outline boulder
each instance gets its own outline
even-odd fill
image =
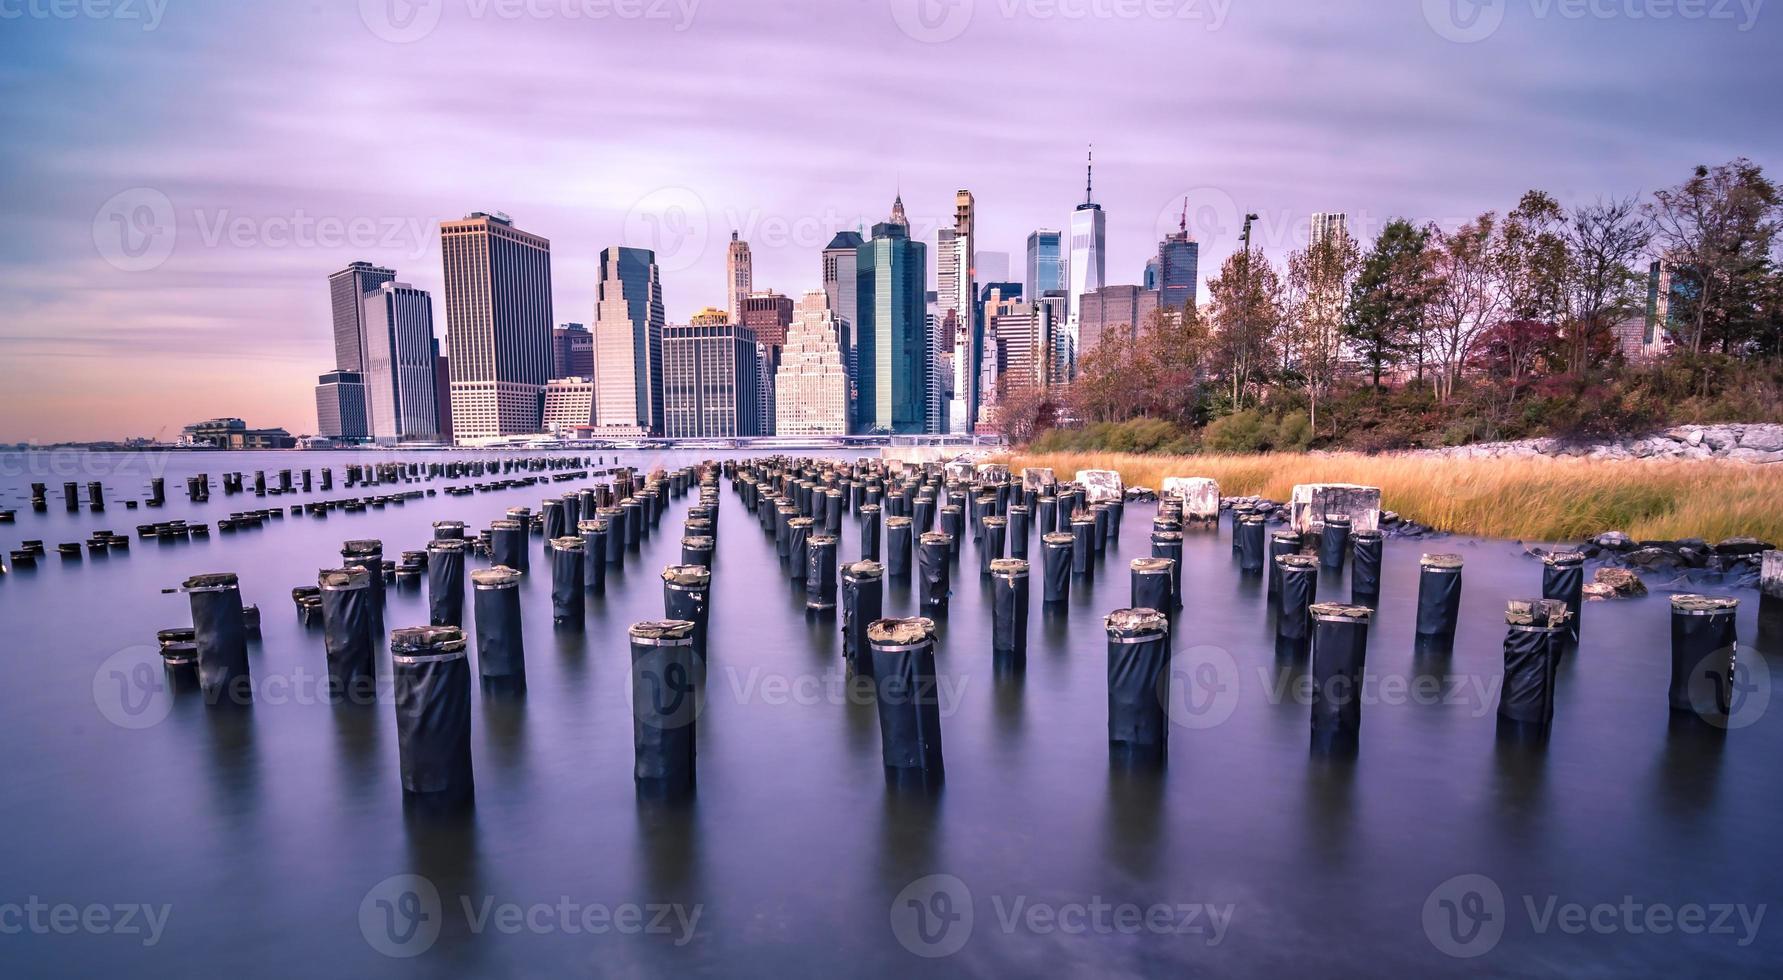
[[[947,480],[969,481],[972,477],[974,469],[974,464],[966,460],[951,460],[944,463],[943,471]]]
[[[1191,477],[1166,477],[1160,492],[1165,496],[1182,500],[1184,520],[1217,521],[1220,509],[1220,489],[1218,483],[1211,478]]]
[[[1056,485],[1056,479],[1053,469],[1041,467],[1027,467],[1022,469],[1022,483],[1024,490],[1031,490],[1037,492]]]
[[[1772,545],[1750,537],[1735,537],[1726,539],[1715,545],[1715,551],[1719,554],[1725,556],[1733,556],[1756,555],[1771,549]]]
[[[1645,584],[1635,572],[1623,568],[1601,567],[1596,570],[1594,577],[1594,584],[1608,588],[1614,597],[1635,597],[1645,595],[1647,591]]]
[[[1744,432],[1739,436],[1738,448],[1770,453],[1783,452],[1783,425],[1750,425],[1745,428]]]
[[[982,482],[1005,482],[1009,475],[1009,469],[1005,464],[981,463],[975,466],[974,471],[976,478]]]
[[[1608,531],[1598,535],[1591,540],[1593,544],[1606,550],[1617,551],[1626,551],[1634,549],[1634,542],[1626,533],[1618,531]]]
[[[1118,472],[1111,470],[1078,470],[1074,481],[1085,488],[1085,504],[1119,501],[1124,498],[1124,485]]]
[[[1126,499],[1130,501],[1149,502],[1157,500],[1157,493],[1150,488],[1142,486],[1129,487],[1125,492]]]
[[[1304,534],[1322,526],[1326,514],[1336,514],[1350,517],[1353,531],[1372,531],[1380,529],[1381,495],[1379,488],[1350,484],[1302,484],[1294,487],[1290,501],[1290,520],[1293,528]]]
[[[1666,549],[1655,547],[1643,547],[1625,555],[1624,560],[1628,566],[1650,571],[1670,567],[1674,562],[1674,555]]]
[[[1592,601],[1598,601],[1607,600],[1615,597],[1615,591],[1611,586],[1601,583],[1593,582],[1582,585],[1582,594],[1585,599]]]

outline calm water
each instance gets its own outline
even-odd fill
[[[387,556],[424,546],[432,520],[460,518],[473,528],[579,484],[554,484],[269,525],[177,546],[134,540],[127,555],[63,564],[53,544],[176,517],[213,522],[230,511],[314,499],[243,495],[186,505],[185,473],[345,464],[352,456],[285,453],[100,458],[113,505],[105,515],[62,513],[60,482],[99,474],[26,476],[20,457],[0,457],[0,507],[21,508],[0,545],[42,537],[52,550],[36,571],[0,578],[5,661],[0,737],[9,748],[0,798],[0,972],[10,975],[247,976],[793,974],[902,975],[1274,975],[1312,964],[1323,975],[1752,975],[1773,970],[1783,949],[1783,912],[1756,907],[1782,899],[1783,711],[1747,712],[1734,732],[1672,723],[1666,705],[1669,611],[1663,596],[1585,608],[1583,649],[1561,667],[1555,729],[1545,751],[1505,746],[1494,735],[1505,599],[1539,593],[1540,566],[1503,541],[1386,542],[1385,597],[1369,645],[1376,693],[1364,709],[1359,756],[1347,762],[1309,754],[1308,706],[1281,686],[1262,583],[1238,575],[1226,531],[1187,535],[1184,610],[1175,637],[1177,683],[1215,680],[1220,693],[1178,711],[1165,772],[1114,771],[1107,760],[1104,613],[1127,604],[1126,559],[1146,555],[1151,505],[1129,506],[1121,540],[1060,617],[1040,613],[1038,561],[1025,671],[999,675],[989,656],[989,594],[968,541],[939,643],[947,785],[931,799],[887,791],[874,709],[842,686],[838,621],[808,618],[765,536],[724,481],[697,799],[682,806],[639,803],[633,790],[626,625],[662,615],[659,568],[676,560],[686,495],[590,607],[585,632],[554,631],[540,542],[524,595],[529,693],[520,701],[474,699],[476,799],[470,815],[450,818],[404,811],[392,706],[327,706],[312,695],[323,660],[321,634],[298,626],[288,591],[336,564],[343,538],[382,538]],[[227,570],[264,612],[264,637],[250,648],[260,700],[250,711],[209,710],[195,694],[150,701],[147,715],[124,713],[105,667],[189,618],[185,596],[158,593],[193,573]],[[1413,663],[1416,559],[1425,550],[1456,550],[1468,558],[1460,638],[1448,662]],[[121,498],[145,494],[149,467],[167,467],[169,506],[126,512]],[[425,592],[391,590],[388,626],[425,623]],[[42,913],[34,930],[25,907],[33,900],[111,916],[117,930]],[[123,934],[123,905],[166,915],[157,935]],[[887,615],[916,612],[912,582],[888,582]],[[1714,931],[1654,933],[1697,904]],[[30,479],[51,483],[49,514],[33,515],[23,501]],[[1743,595],[1741,640],[1756,639],[1756,595]],[[625,463],[675,467],[696,457],[630,454]],[[439,904],[403,905],[404,891],[431,898],[403,874],[424,877]],[[391,908],[422,928],[379,931]],[[859,555],[852,514],[842,536],[844,561]],[[1348,598],[1342,576],[1327,576],[1322,598]],[[1783,668],[1776,649],[1741,655]]]

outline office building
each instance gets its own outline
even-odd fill
[[[849,405],[852,412],[858,368],[856,359],[858,347],[856,270],[859,250],[864,238],[856,232],[844,231],[836,234],[822,252],[822,281],[829,308],[838,325],[850,387]],[[853,431],[852,417],[849,431]]]
[[[382,445],[439,440],[434,370],[435,342],[430,293],[402,282],[390,281],[363,297],[366,369],[363,374],[366,403],[366,421],[371,439]]]
[[[930,336],[926,319],[927,257],[925,244],[911,239],[900,199],[894,204],[893,217],[872,227],[872,237],[857,249],[856,305],[858,345],[855,416],[860,431],[911,434],[928,433],[932,418],[929,399],[931,367]]]
[[[441,240],[451,383],[453,434],[458,441],[535,433],[541,430],[542,392],[552,370],[552,297],[549,240],[518,229],[506,214],[477,212],[461,220],[441,223]]]
[[[829,307],[826,291],[807,292],[797,304],[775,380],[775,435],[844,435],[848,429],[847,401],[849,389],[841,327]]]
[[[708,308],[695,315],[687,325],[668,325],[663,329],[664,395],[664,435],[669,438],[732,438],[758,435],[761,431],[759,361],[756,340],[748,325],[735,323],[727,312]]]
[[[453,441],[453,427],[451,409],[450,363],[448,357],[441,352],[437,335],[433,343],[434,388],[437,422],[441,442],[449,444]]]
[[[1197,302],[1199,244],[1186,233],[1186,211],[1184,221],[1178,232],[1169,234],[1160,242],[1156,257],[1147,263],[1147,278],[1145,288],[1159,292],[1158,306],[1167,310],[1180,310]]]
[[[1068,284],[1068,330],[1079,339],[1079,350],[1089,350],[1091,345],[1082,341],[1080,329],[1080,308],[1083,296],[1100,288],[1105,284],[1105,253],[1106,217],[1100,206],[1093,201],[1092,191],[1093,155],[1086,171],[1086,200],[1076,208],[1071,217],[1071,242],[1067,268]]]
[[[1311,217],[1309,235],[1309,247],[1317,246],[1320,242],[1330,239],[1342,239],[1347,233],[1347,213],[1314,213]]]
[[[395,280],[395,271],[363,261],[354,261],[345,268],[330,275],[329,280],[335,351],[336,372],[363,372],[365,335],[362,298],[366,293],[374,291],[383,283]]]
[[[544,430],[549,433],[572,436],[594,425],[595,383],[591,377],[580,376],[552,379],[545,388],[543,416]]]
[[[733,231],[727,253],[727,284],[729,291],[729,314],[734,322],[742,322],[746,297],[753,291],[752,280],[752,258],[749,243],[739,240],[738,232]]]
[[[1030,299],[1043,295],[1047,292],[1066,289],[1064,256],[1062,249],[1062,233],[1054,229],[1037,229],[1028,236],[1025,277],[1023,283],[1023,295]]]
[[[552,378],[579,377],[592,377],[594,370],[594,346],[592,333],[582,323],[563,323],[553,330],[553,365]]]
[[[759,372],[760,387],[758,398],[765,435],[774,435],[775,408],[775,380],[788,328],[792,320],[794,304],[791,298],[770,290],[750,293],[744,300],[743,324],[747,326],[759,345]]]
[[[659,271],[653,251],[615,245],[601,250],[594,333],[595,353],[595,414],[597,426],[625,430],[636,429],[655,434],[664,431],[662,342],[665,319]]]
[[[1086,354],[1094,350],[1104,337],[1116,334],[1129,341],[1136,339],[1140,331],[1158,309],[1160,294],[1157,290],[1146,290],[1136,285],[1112,285],[1103,287],[1081,296],[1078,328],[1076,332],[1078,350]]]
[[[335,371],[320,376],[315,390],[318,422],[317,433],[322,436],[345,441],[362,441],[368,437],[365,415],[365,395],[362,377],[358,372]]]

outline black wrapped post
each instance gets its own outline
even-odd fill
[[[542,501],[541,508],[545,548],[549,550],[556,539],[564,536],[566,525],[563,501],[559,499],[547,499]]]
[[[1010,556],[1014,558],[1027,559],[1029,554],[1028,544],[1030,511],[1025,505],[1011,505],[1006,512],[1007,524],[1007,533]]]
[[[951,592],[950,575],[950,556],[954,542],[952,536],[945,532],[927,532],[921,536],[919,552],[920,577],[919,582],[919,605],[925,609],[945,609]]]
[[[1043,580],[1043,600],[1046,605],[1063,604],[1069,599],[1070,583],[1075,551],[1075,535],[1065,532],[1052,532],[1042,536],[1042,555],[1044,563]]]
[[[1312,743],[1315,750],[1342,754],[1354,751],[1358,745],[1368,630],[1373,610],[1367,607],[1338,603],[1317,603],[1310,608],[1314,623],[1314,634],[1311,672],[1312,688],[1311,721]]]
[[[1352,533],[1351,597],[1354,604],[1372,606],[1376,604],[1380,595],[1383,549],[1383,535],[1378,531],[1363,530]]]
[[[1168,732],[1163,685],[1168,681],[1169,625],[1164,613],[1152,608],[1130,608],[1116,611],[1107,617],[1108,738],[1111,756],[1127,761],[1157,763],[1166,757]]]
[[[597,519],[606,523],[606,532],[604,537],[606,563],[610,565],[618,565],[624,563],[625,543],[623,528],[625,513],[622,508],[615,506],[596,508]]]
[[[581,537],[561,536],[548,542],[551,550],[553,619],[555,624],[575,628],[582,627],[585,618],[584,592],[584,543]]]
[[[1508,601],[1506,615],[1507,632],[1504,642],[1504,675],[1498,716],[1507,733],[1545,735],[1553,720],[1556,673],[1567,634],[1566,621],[1571,617],[1563,600],[1545,599]]]
[[[965,529],[963,508],[951,505],[940,508],[939,515],[940,532],[948,536],[950,553],[955,556],[959,554]]]
[[[881,506],[874,504],[862,504],[856,508],[860,523],[860,550],[863,560],[876,562],[880,559],[881,519]]]
[[[1152,549],[1152,557],[1171,559],[1173,609],[1183,609],[1183,536],[1181,530],[1154,530],[1151,535]]]
[[[1544,555],[1542,559],[1544,563],[1542,593],[1542,598],[1558,600],[1564,603],[1568,612],[1567,631],[1569,644],[1576,647],[1580,639],[1580,618],[1582,610],[1585,555],[1574,552],[1557,552]]]
[[[804,582],[807,564],[806,551],[815,526],[815,519],[808,517],[793,517],[788,522],[788,553],[790,577],[793,582]]]
[[[208,705],[251,703],[252,695],[243,611],[238,578],[234,573],[210,573],[187,578],[181,589],[188,594],[193,623],[200,686]]]
[[[1072,570],[1074,575],[1084,576],[1089,574],[1093,566],[1095,527],[1095,518],[1086,513],[1071,518],[1071,532],[1073,536],[1073,547]]]
[[[470,668],[463,631],[456,627],[420,627],[394,630],[390,639],[402,785],[406,794],[442,802],[464,801],[474,794],[471,743]]]
[[[698,565],[711,569],[714,546],[713,538],[702,535],[690,535],[682,537],[681,550],[681,563],[685,565]]]
[[[1108,541],[1118,548],[1122,522],[1124,515],[1124,500],[1119,498],[1105,502],[1108,516]]]
[[[342,552],[343,564],[348,567],[365,567],[370,574],[371,582],[370,588],[374,622],[381,623],[386,602],[383,564],[382,541],[374,539],[344,541]]]
[[[519,581],[522,573],[510,567],[498,565],[471,571],[476,630],[477,658],[483,686],[487,689],[517,690],[525,687],[525,671]]]
[[[934,655],[934,623],[926,618],[880,619],[869,625],[867,635],[872,657],[877,705],[882,738],[882,758],[889,779],[925,784],[938,783],[944,776],[938,689]]]
[[[371,703],[375,692],[374,630],[369,597],[370,575],[362,566],[318,572],[318,587],[323,624],[327,680],[326,696],[331,703]]]
[[[1463,557],[1452,554],[1426,554],[1421,558],[1415,649],[1418,654],[1445,654],[1451,651],[1458,622],[1462,585]]]
[[[1279,657],[1298,660],[1309,653],[1312,634],[1311,608],[1316,602],[1317,582],[1320,565],[1318,559],[1309,555],[1290,554],[1277,557],[1275,562],[1281,583],[1276,625],[1276,652]]]
[[[710,592],[711,572],[701,565],[669,565],[662,571],[665,618],[693,623],[692,641],[696,667],[700,668],[699,676],[704,676],[703,669],[708,651],[708,627],[710,612]]]
[[[791,522],[799,517],[797,505],[782,503],[776,507],[775,526],[777,556],[784,561],[794,554],[791,548]]]
[[[1173,581],[1174,577],[1174,561],[1166,558],[1147,557],[1130,560],[1130,608],[1158,610],[1167,614],[1174,609]]]
[[[607,524],[604,518],[578,521],[578,530],[583,540],[583,584],[586,591],[598,595],[604,594],[606,573]]]
[[[1007,518],[988,515],[981,518],[982,531],[979,549],[981,575],[989,575],[992,563],[1003,556],[1004,547],[1007,530]]]
[[[436,539],[429,542],[427,549],[427,573],[429,600],[430,626],[463,626],[465,587],[466,552],[470,544],[462,539]]]
[[[806,609],[813,611],[832,611],[836,605],[838,550],[838,539],[833,535],[825,533],[811,536],[806,542]],[[840,506],[832,497],[826,507],[831,505]]]
[[[1053,533],[1058,526],[1056,514],[1057,498],[1052,496],[1038,497],[1036,515],[1036,527],[1041,535]]]
[[[696,686],[698,666],[694,646],[695,623],[683,620],[640,621],[630,627],[632,701],[634,714],[634,780],[638,794],[653,798],[683,797],[693,792],[695,780],[696,723],[700,694]]]
[[[628,550],[637,550],[644,535],[644,524],[646,520],[642,501],[635,496],[625,498],[619,503],[624,517],[625,545]]]
[[[465,536],[465,525],[463,521],[449,520],[433,522],[433,540],[463,540]]]
[[[1739,600],[1733,597],[1686,594],[1671,596],[1671,674],[1668,701],[1673,712],[1693,712],[1725,728],[1733,708],[1733,686],[1737,652],[1736,616]]]
[[[842,572],[842,585],[844,652],[847,662],[857,675],[872,676],[871,650],[865,634],[869,625],[883,616],[883,566],[871,559],[848,564]]]
[[[1319,561],[1321,566],[1335,572],[1341,572],[1344,566],[1346,555],[1350,552],[1351,519],[1348,515],[1326,514],[1320,536]]]
[[[845,508],[843,493],[840,489],[832,488],[823,492],[826,500],[824,515],[824,527],[825,533],[831,536],[839,536],[841,529],[842,519]]]
[[[80,497],[79,486],[77,482],[64,482],[63,489],[65,504],[65,510],[71,513],[78,512],[80,505]]]
[[[1268,597],[1275,598],[1280,595],[1281,577],[1277,559],[1284,555],[1298,554],[1302,542],[1299,534],[1291,530],[1283,530],[1269,534],[1267,560],[1268,582]]]
[[[1266,518],[1260,514],[1251,513],[1240,517],[1235,537],[1239,546],[1240,570],[1245,574],[1260,574],[1265,571],[1266,553]]]
[[[1010,558],[992,561],[990,572],[993,583],[993,615],[992,648],[994,654],[1019,658],[1024,657],[1027,649],[1027,639],[1030,569],[1027,560]]]
[[[1246,517],[1253,516],[1255,512],[1254,505],[1249,503],[1236,503],[1231,507],[1232,517],[1232,537],[1231,548],[1233,557],[1241,557],[1243,551],[1241,528]]]
[[[1090,513],[1094,526],[1094,546],[1097,554],[1105,553],[1109,536],[1110,519],[1109,508],[1106,502],[1098,502],[1091,505]]]
[[[886,542],[886,574],[893,578],[904,578],[910,575],[912,544],[912,518],[900,516],[892,516],[885,519]]]
[[[519,522],[505,519],[491,522],[489,543],[491,560],[494,564],[520,570],[526,565],[526,532]]]
[[[105,510],[103,483],[99,481],[89,481],[87,485],[89,506],[91,512],[99,513]]]

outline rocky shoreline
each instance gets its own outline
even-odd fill
[[[1623,460],[1636,459],[1687,460],[1721,459],[1759,464],[1783,463],[1783,423],[1730,423],[1711,425],[1683,425],[1646,435],[1601,442],[1582,442],[1552,438],[1480,443],[1437,449],[1407,451],[1404,455],[1461,458],[1532,458],[1537,457]]]

